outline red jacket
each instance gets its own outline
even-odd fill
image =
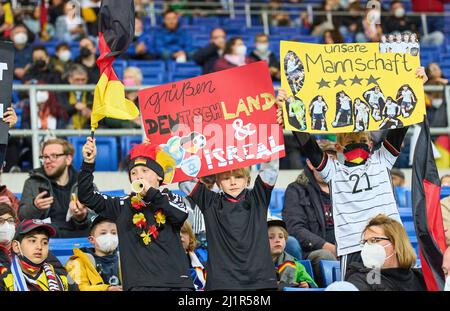
[[[220,57],[216,62],[213,68],[214,72],[232,68],[237,67],[237,66],[229,62],[223,57]],[[255,62],[255,61],[253,58],[249,57],[246,56],[245,61],[246,64],[249,64]]]

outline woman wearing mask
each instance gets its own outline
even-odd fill
[[[50,62],[55,70],[61,73],[63,81],[67,81],[67,77],[65,76],[67,73],[70,67],[73,63],[72,58],[72,54],[70,48],[70,46],[66,43],[62,42],[57,45],[55,51],[55,55],[51,57],[51,58]]]
[[[267,35],[262,33],[256,35],[255,40],[255,49],[250,55],[250,57],[258,61],[262,60],[268,63],[270,73],[273,81],[280,81],[280,65],[278,60],[276,56],[273,52],[269,50],[269,39]]]
[[[9,205],[5,203],[0,203],[0,275],[4,273],[9,268],[11,261],[11,241],[14,239],[17,218],[16,217],[16,213],[13,208]]]
[[[413,268],[416,262],[416,255],[413,248],[410,243],[406,232],[402,224],[382,214],[380,214],[369,221],[363,232],[362,247],[361,255],[364,267],[357,264],[352,264],[347,272],[346,281],[353,283],[360,291],[422,291],[426,290],[426,286],[424,282],[421,270]]]
[[[255,61],[253,58],[246,56],[247,52],[247,48],[244,43],[241,37],[232,37],[226,44],[223,56],[217,60],[214,66],[214,71],[218,71],[228,69],[235,67],[246,65]]]
[[[108,219],[98,215],[93,221],[91,225],[90,235],[88,239],[93,244],[94,248],[73,249],[74,255],[70,258],[65,267],[69,275],[78,285],[80,291],[122,291],[120,264],[117,248],[118,244],[117,228],[115,223]]]
[[[204,290],[205,283],[206,277],[206,272],[204,268],[196,254],[195,251],[197,245],[197,241],[194,233],[192,227],[188,221],[185,221],[181,229],[180,234],[182,244],[187,254],[190,267],[191,276],[196,290]]]

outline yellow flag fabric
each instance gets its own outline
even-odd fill
[[[3,5],[3,9],[5,14],[4,20],[5,24],[9,25],[13,25],[14,23],[14,16],[12,11],[11,4],[10,3],[6,3]]]

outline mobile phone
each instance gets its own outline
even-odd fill
[[[43,198],[47,198],[50,197],[50,193],[49,189],[48,189],[44,187],[39,187],[38,190],[39,188],[39,193],[46,192],[48,193],[44,196],[43,197]]]

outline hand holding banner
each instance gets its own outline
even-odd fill
[[[419,57],[403,53],[380,53],[379,43],[349,44],[311,44],[282,41],[280,49],[282,78],[281,82],[288,95],[284,112],[285,127],[290,130],[314,133],[336,133],[366,131],[397,128],[421,122],[425,113],[423,82],[415,76],[416,70],[420,65]]]
[[[176,163],[172,183],[252,165],[284,156],[284,144],[281,127],[276,123],[276,109],[274,92],[267,65],[264,61],[252,64],[143,90],[139,92],[139,102],[146,134],[151,142],[159,145],[174,158]]]

